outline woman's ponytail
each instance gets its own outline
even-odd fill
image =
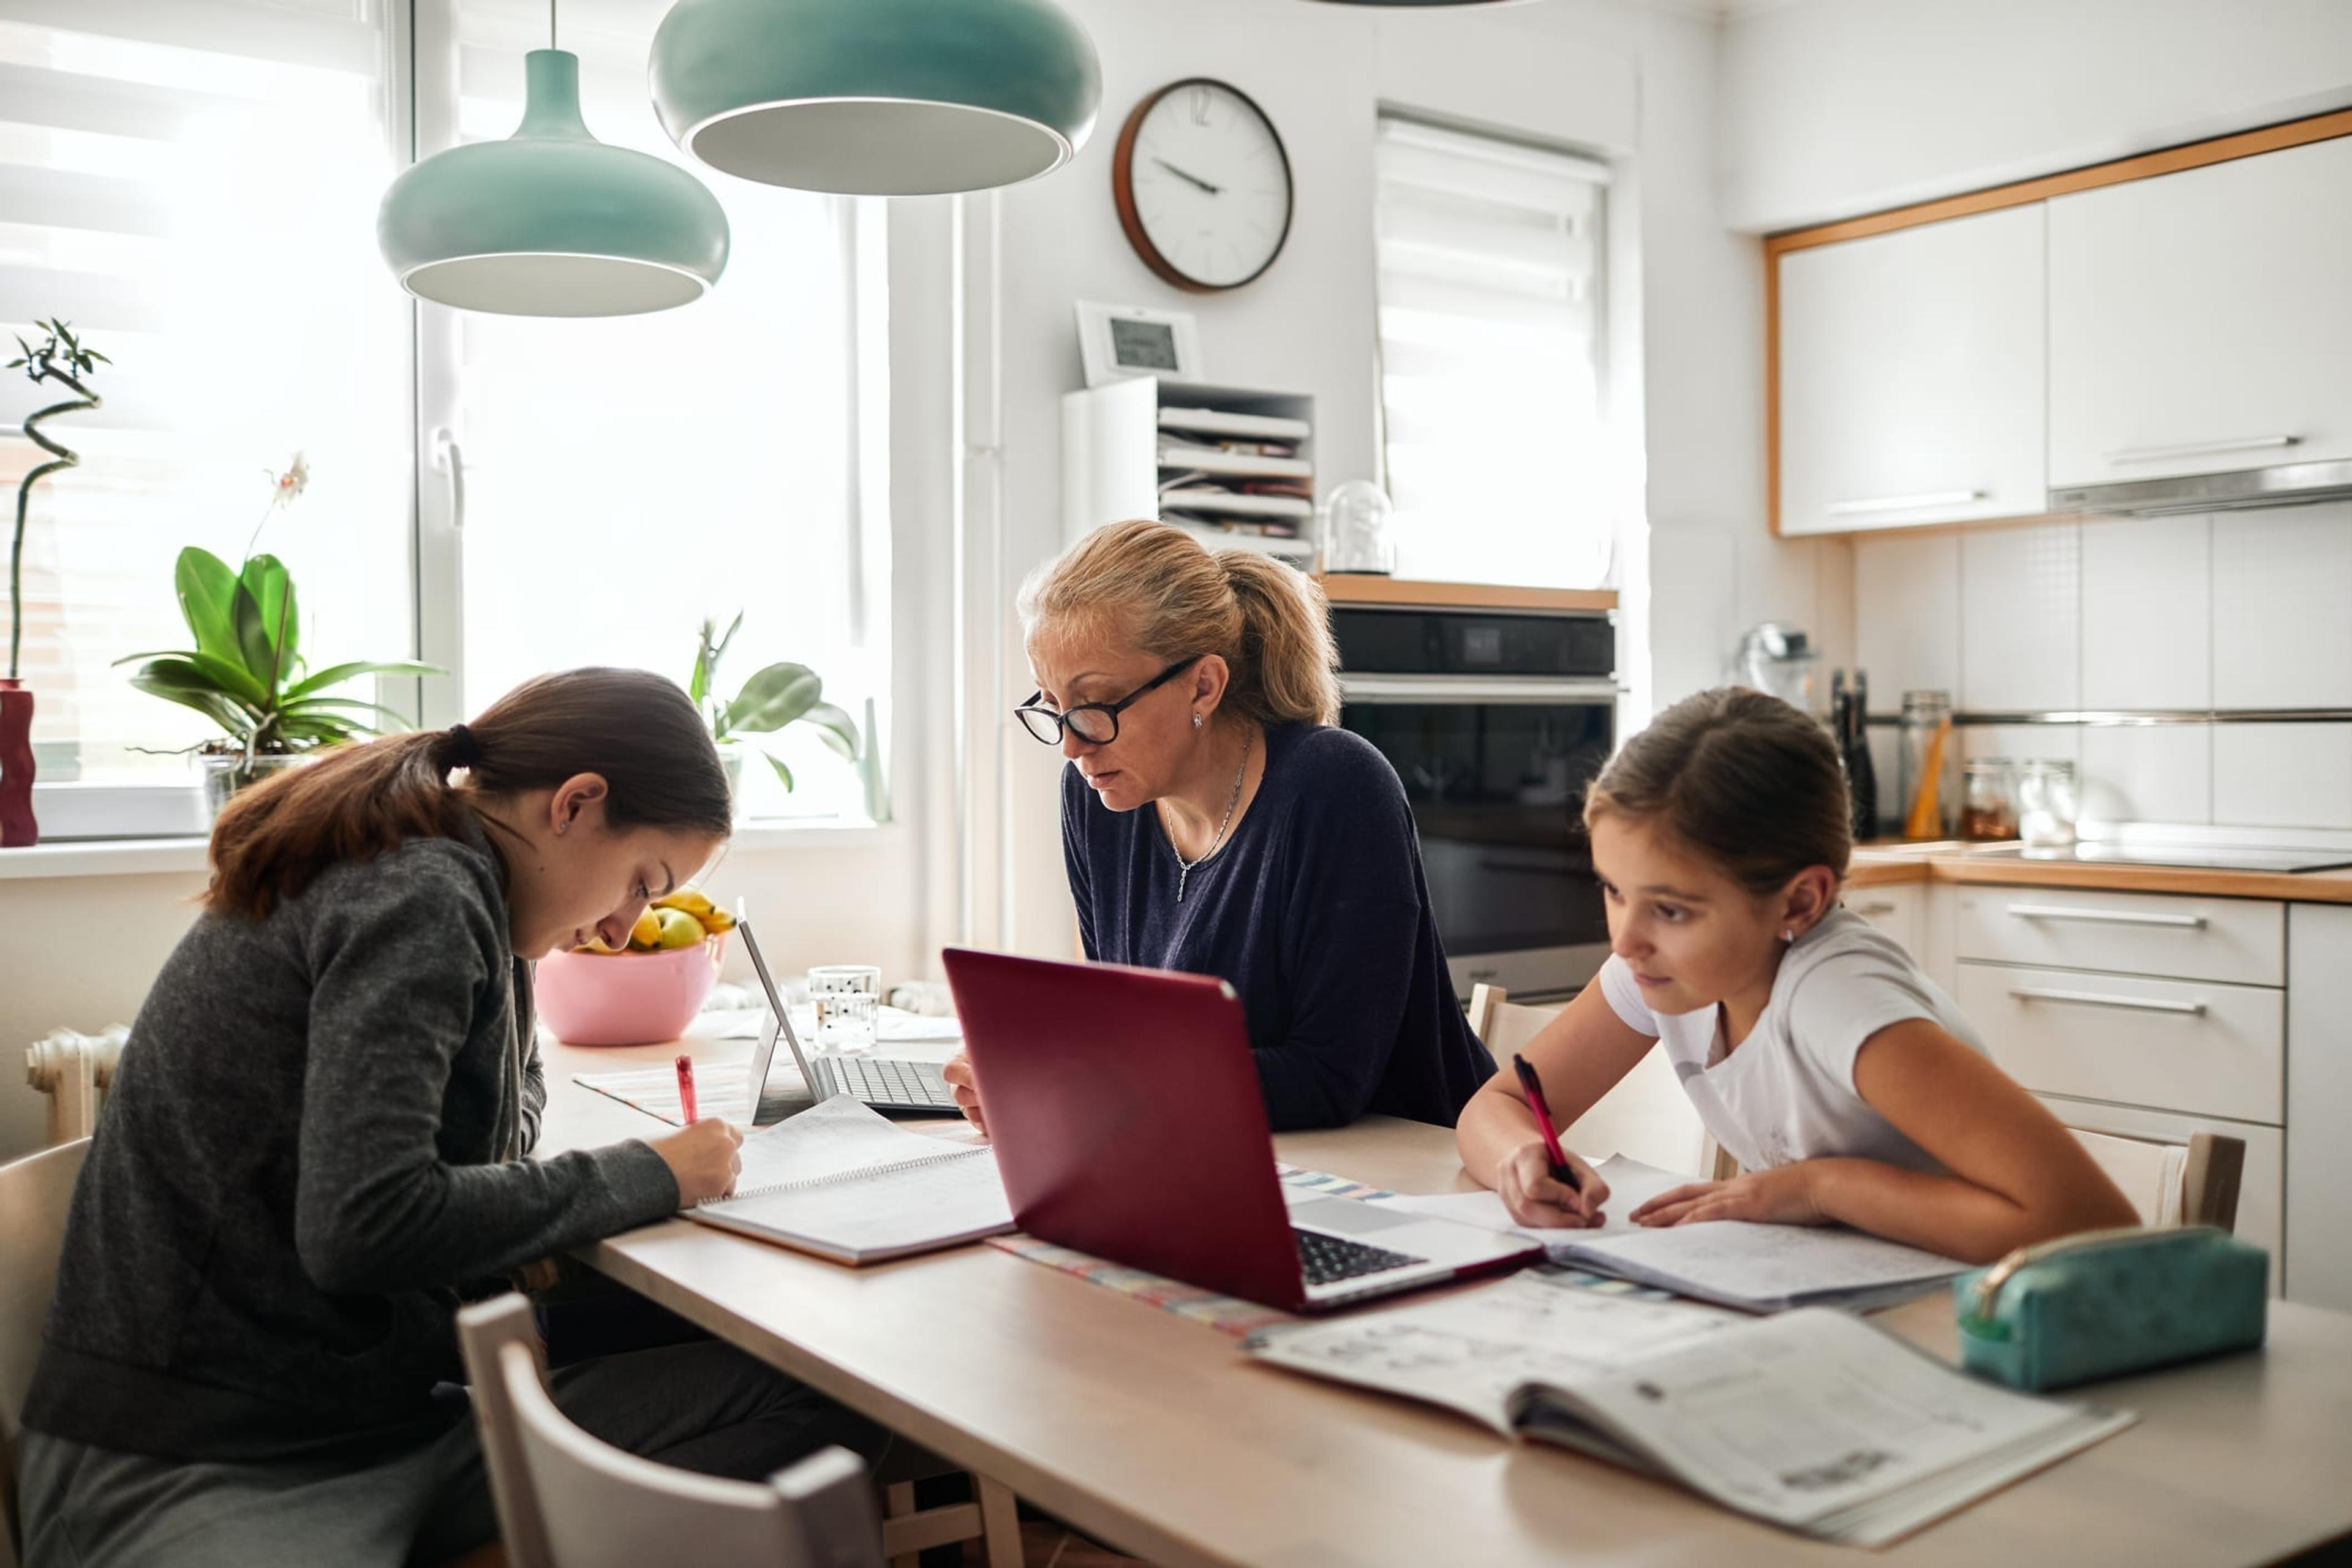
[[[1338,653],[1328,626],[1328,607],[1320,587],[1310,578],[1269,556],[1244,549],[1232,549],[1217,555],[1241,615],[1241,651],[1233,700],[1244,715],[1263,724],[1335,722],[1339,714]]]
[[[264,919],[279,900],[298,897],[328,867],[341,860],[372,858],[415,837],[464,837],[478,801],[556,787],[580,773],[596,773],[607,782],[606,818],[614,826],[658,826],[727,836],[733,816],[725,772],[695,706],[675,684],[647,671],[592,668],[538,677],[515,689],[470,722],[438,731],[401,733],[334,751],[242,793],[223,811],[213,832],[208,910]]]

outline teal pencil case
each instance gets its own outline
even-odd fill
[[[2027,1391],[2052,1389],[2261,1344],[2266,1330],[2268,1261],[2266,1253],[2213,1226],[2132,1228],[2091,1232],[2019,1249],[1989,1268],[1959,1278],[1954,1285],[1963,1366],[1969,1372]]]

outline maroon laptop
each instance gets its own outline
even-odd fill
[[[1541,1256],[1531,1240],[1284,1185],[1278,1179],[1243,1008],[1229,985],[1216,978],[1105,964],[1060,963],[950,947],[943,955],[1003,1184],[1020,1227],[1043,1239],[1267,1305],[1307,1311],[1517,1265]]]

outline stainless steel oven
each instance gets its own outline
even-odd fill
[[[1617,695],[1614,626],[1606,614],[1339,606],[1331,614],[1341,657],[1342,725],[1371,741],[1397,770],[1414,814],[1433,904],[1458,994],[1480,982],[1507,985],[1516,1000],[1564,999],[1590,981],[1608,954],[1605,915],[1580,815],[1583,789],[1613,751]]]

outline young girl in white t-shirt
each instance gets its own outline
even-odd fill
[[[1784,702],[1752,691],[1725,688],[1680,701],[1629,742],[1590,788],[1584,814],[1609,914],[1612,953],[1598,977],[1525,1047],[1559,1127],[1579,1118],[1654,1047],[1664,1050],[1706,1128],[1744,1169],[1736,1179],[1678,1187],[1633,1211],[1635,1224],[1666,1226],[1724,1219],[1853,1226],[1962,1259],[1987,1262],[2019,1246],[2084,1229],[2137,1223],[2132,1207],[2051,1112],[1990,1062],[1968,1021],[1902,948],[1836,901],[1853,846],[1842,767],[1825,730]],[[1464,1108],[1456,1131],[1463,1163],[1524,1225],[1580,1227],[1601,1223],[1607,1184],[1571,1153],[1580,1190],[1553,1179],[1531,1112],[1507,1064]]]

